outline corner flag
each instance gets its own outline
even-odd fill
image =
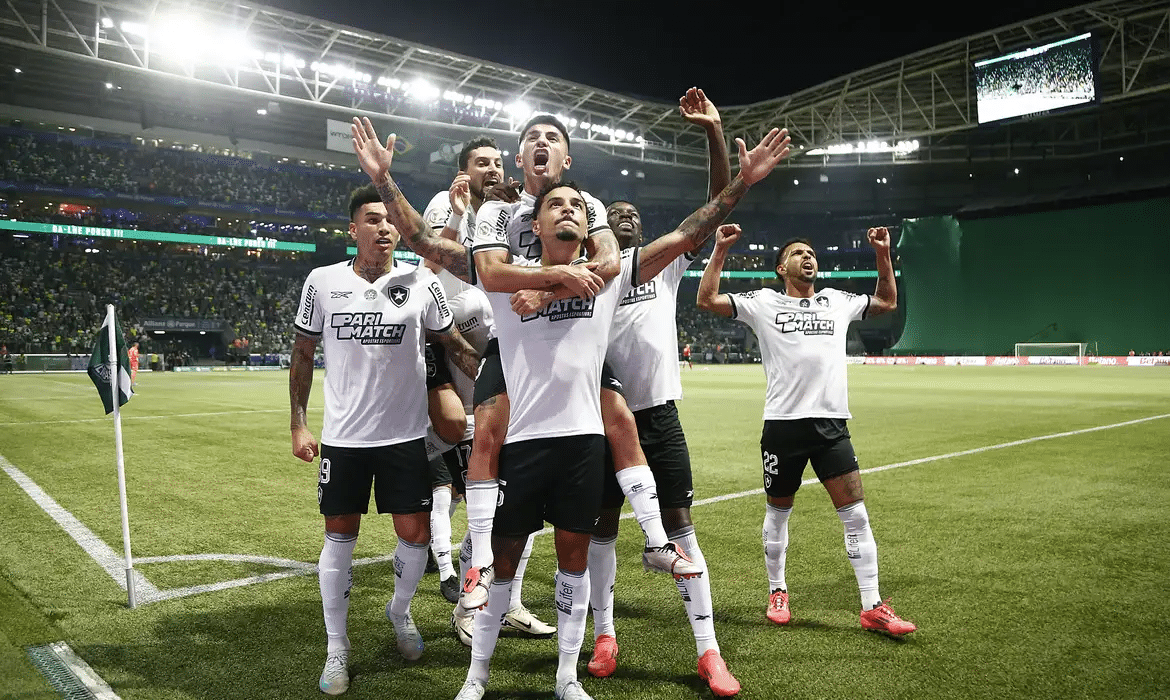
[[[118,394],[118,406],[124,405],[133,396],[127,350],[122,334],[114,322],[114,311],[112,305],[107,307],[107,314],[98,333],[88,365],[87,372],[99,392],[107,414],[114,412],[113,391],[111,377],[111,335],[116,339],[117,364],[116,371]]]

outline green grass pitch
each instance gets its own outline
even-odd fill
[[[788,572],[794,620],[782,629],[764,619],[768,591],[761,546],[762,494],[707,501],[761,487],[758,446],[765,381],[759,366],[697,367],[682,372],[686,399],[679,405],[696,472],[694,521],[711,572],[719,644],[746,698],[1167,698],[1170,558],[1164,545],[1170,498],[1170,372],[1163,368],[850,366],[852,433],[862,469],[923,460],[862,476],[878,548],[883,597],[921,629],[896,641],[859,629],[856,581],[844,555],[841,525],[820,485],[803,486],[792,517]],[[65,639],[125,700],[314,698],[324,654],[324,632],[316,577],[311,573],[127,607],[125,592],[11,477],[0,474],[0,698],[59,698],[25,659],[24,646]],[[314,501],[316,469],[289,454],[287,373],[143,374],[139,394],[122,410],[134,557],[150,559],[136,568],[163,593],[289,570],[279,560],[316,564],[324,529]],[[122,553],[112,425],[85,375],[0,375],[0,464],[18,469],[115,552]],[[695,644],[671,580],[640,571],[641,532],[627,519],[619,543],[616,622],[621,653],[614,677],[595,680],[583,669],[593,642],[588,631],[580,671],[586,689],[599,700],[711,698],[695,671]],[[434,574],[425,577],[412,607],[428,648],[420,663],[402,662],[381,609],[392,593],[393,566],[381,561],[356,567],[350,615],[352,698],[452,698],[462,683],[469,655],[446,628],[449,611]],[[495,655],[488,700],[551,698],[557,641],[503,637]],[[551,537],[539,537],[524,587],[527,605],[542,619],[555,621]],[[389,517],[367,516],[354,556],[359,559],[384,556],[395,546]],[[310,413],[319,436],[323,377],[318,373]],[[248,555],[233,561],[170,559],[201,554]],[[453,522],[457,540],[466,528],[462,508]]]

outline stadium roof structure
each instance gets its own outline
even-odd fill
[[[24,82],[21,90],[74,97],[97,109],[104,90],[123,89],[122,102],[147,102],[186,98],[194,108],[210,109],[191,93],[213,90],[220,109],[252,117],[264,112],[275,138],[303,138],[310,119],[326,114],[342,121],[355,113],[450,132],[508,134],[536,110],[563,116],[576,143],[585,142],[618,158],[705,170],[706,150],[704,133],[677,117],[677,105],[638,99],[273,8],[234,0],[7,0],[0,10],[0,52],[42,65],[41,76]],[[1163,100],[1156,115],[1147,110],[1150,98],[1170,88],[1170,3],[1166,0],[1102,0],[969,37],[871,67],[787,96],[744,106],[720,106],[727,135],[754,139],[773,126],[786,126],[802,156],[789,160],[790,167],[1072,157],[1170,142],[1170,125]],[[993,129],[978,129],[971,66],[973,61],[1087,31],[1093,32],[1101,46],[1100,78],[1103,108],[1092,112]],[[857,143],[866,145],[844,154],[809,155],[812,150]],[[159,92],[165,82],[174,92]]]

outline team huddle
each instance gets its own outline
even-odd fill
[[[290,375],[292,450],[298,458],[319,463],[318,498],[326,529],[318,569],[328,647],[319,689],[334,696],[349,689],[349,642],[346,629],[354,547],[372,488],[378,513],[391,513],[398,541],[394,554],[394,593],[385,608],[403,658],[417,661],[425,648],[409,608],[432,551],[445,597],[454,605],[450,626],[472,653],[466,679],[455,700],[480,700],[486,691],[493,652],[502,628],[559,640],[554,695],[561,700],[589,700],[576,672],[591,610],[595,644],[586,670],[599,679],[615,673],[620,653],[613,620],[620,506],[628,499],[645,537],[644,568],[673,576],[695,638],[698,674],[718,697],[740,693],[716,640],[709,574],[690,515],[693,487],[689,453],[674,401],[682,399],[675,316],[678,284],[709,238],[717,239],[699,287],[698,306],[749,324],[760,340],[768,386],[761,449],[767,503],[763,531],[768,580],[766,619],[781,626],[791,620],[785,571],[789,513],[809,460],[839,513],[862,600],[861,627],[900,636],[916,629],[882,602],[878,590],[877,555],[846,420],[845,338],[849,323],[897,307],[888,231],[869,230],[880,274],[873,296],[815,289],[816,255],[808,241],[793,238],[778,251],[775,269],[785,289],[719,294],[719,279],[726,254],[741,232],[725,218],[753,185],[766,177],[789,152],[787,131],[772,129],[753,149],[737,138],[739,171],[733,178],[717,109],[694,87],[680,101],[681,116],[705,130],[710,148],[709,200],[672,230],[643,245],[638,208],[631,202],[602,203],[566,178],[572,162],[568,130],[552,115],[535,115],[520,129],[516,161],[524,180],[505,180],[501,150],[489,137],[474,138],[463,147],[450,190],[437,193],[421,215],[407,202],[392,179],[394,135],[382,144],[368,119],[353,119],[353,148],[372,183],[350,197],[350,235],[357,241],[357,258],[313,270],[302,289]],[[535,534],[548,522],[554,529],[556,626],[538,620],[522,603],[522,583]],[[325,349],[325,416],[319,444],[307,427],[306,414],[317,342]],[[455,571],[450,517],[459,501],[465,501],[468,524]],[[423,258],[418,266],[393,259],[399,241]]]

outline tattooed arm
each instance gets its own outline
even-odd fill
[[[414,210],[389,175],[396,135],[390,134],[384,147],[380,142],[369,118],[359,119],[355,117],[351,126],[352,142],[362,168],[370,178],[387,209],[389,219],[401,235],[403,243],[421,257],[446,269],[455,276],[470,283],[467,249],[462,245],[435,233],[416,210]]]
[[[479,355],[456,328],[453,326],[445,332],[427,331],[427,342],[439,342],[443,347],[447,358],[467,377],[474,380],[478,371]]]
[[[726,217],[752,185],[766,177],[780,160],[789,153],[787,131],[774,129],[749,153],[742,139],[736,139],[740,154],[740,172],[724,190],[709,202],[689,216],[672,232],[660,237],[642,249],[639,256],[638,283],[652,279],[670,263],[681,255],[701,247]]]
[[[312,462],[319,452],[318,443],[307,426],[306,412],[308,399],[310,394],[314,367],[313,362],[317,339],[297,332],[290,362],[289,387],[291,414],[290,423],[292,442],[292,451],[295,456],[307,462]]]

